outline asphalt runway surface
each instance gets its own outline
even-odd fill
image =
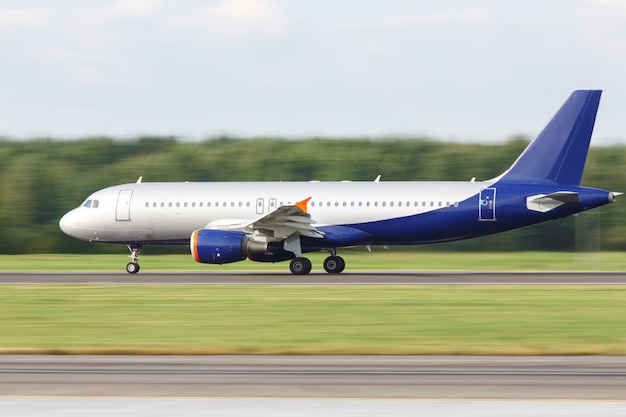
[[[346,398],[483,399],[626,400],[626,357],[488,357],[454,356],[70,356],[8,355],[0,357],[0,392],[4,396],[121,397],[169,397],[256,398]]]
[[[133,275],[121,272],[0,272],[0,284],[105,284],[122,285],[135,284],[158,285],[180,285],[184,284],[199,285],[610,285],[626,285],[626,272],[464,272],[348,272],[340,274],[313,273],[305,276],[298,276],[287,273],[229,272],[151,272],[147,271]]]

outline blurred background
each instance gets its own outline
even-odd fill
[[[106,245],[92,246],[66,237],[58,230],[58,219],[96,189],[145,177],[144,181],[259,181],[336,180],[370,181],[380,174],[383,180],[486,180],[504,171],[575,89],[604,89],[583,184],[618,191],[626,191],[622,173],[626,156],[626,53],[626,3],[614,0],[533,0],[519,3],[491,0],[438,2],[399,0],[384,1],[190,0],[104,0],[92,3],[70,0],[0,0],[0,253],[87,252],[116,250]],[[493,237],[434,246],[432,250],[625,250],[624,206],[618,203],[577,217]]]
[[[497,176],[511,164],[528,143],[519,137],[499,145],[485,145],[465,143],[450,143],[419,138],[313,139],[290,140],[271,138],[241,139],[225,137],[191,143],[169,138],[145,137],[134,140],[116,140],[108,138],[95,138],[69,141],[46,139],[22,141],[0,141],[0,253],[13,254],[67,252],[120,252],[115,245],[90,245],[64,235],[58,228],[58,220],[68,210],[81,204],[90,193],[107,186],[134,182],[142,175],[144,181],[335,181],[341,180],[372,181],[381,173],[382,181],[403,180],[452,180],[469,181],[473,176],[482,181]],[[472,240],[427,246],[435,250],[511,251],[520,250],[586,251],[626,251],[626,204],[613,204],[572,217],[516,231]],[[626,146],[591,147],[582,184],[617,191],[626,191],[625,179],[618,170],[626,165]],[[187,253],[187,248],[167,248],[183,253]]]

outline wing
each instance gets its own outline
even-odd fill
[[[285,238],[294,234],[307,237],[316,238],[323,238],[324,234],[313,226],[315,222],[306,210],[306,205],[310,199],[310,197],[294,205],[281,206],[272,212],[248,224],[245,229],[257,233],[276,238]]]
[[[293,205],[282,206],[268,214],[255,220],[235,219],[222,219],[213,221],[205,226],[207,229],[230,230],[237,230],[263,236],[272,240],[281,240],[291,236],[303,236],[313,238],[324,238],[325,234],[314,227],[313,224],[316,223],[307,212],[307,204],[311,197],[306,199]]]

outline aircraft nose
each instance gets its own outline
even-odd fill
[[[76,217],[75,210],[71,210],[71,211],[65,214],[59,221],[59,226],[62,231],[69,236],[75,237],[76,228],[78,224]]]

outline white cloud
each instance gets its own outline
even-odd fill
[[[473,8],[465,10],[453,11],[443,13],[407,14],[409,15],[398,16],[394,17],[387,22],[394,26],[399,25],[430,24],[469,24],[473,25],[477,24],[481,24],[485,22],[491,17],[491,13],[488,9],[482,8]]]
[[[121,0],[111,6],[111,11],[115,14],[130,16],[151,16],[163,11],[165,4],[162,0]]]
[[[162,0],[117,0],[108,2],[84,3],[80,7],[66,8],[58,7],[53,11],[44,8],[0,10],[0,40],[5,39],[6,45],[22,58],[35,60],[69,83],[95,85],[99,84],[120,85],[141,84],[145,82],[154,60],[164,60],[166,54],[188,49],[200,56],[208,49],[227,50],[266,41],[282,34],[286,29],[288,20],[279,4],[273,0],[226,0],[191,6],[187,3],[169,2]],[[162,51],[163,59],[153,54],[146,60],[150,53],[145,51]]]
[[[29,8],[27,9],[0,9],[0,33],[4,31],[10,31],[23,28],[30,29],[40,27],[48,22],[53,12],[44,8]]]
[[[219,47],[230,47],[234,43],[239,44],[243,42],[256,42],[282,34],[286,29],[288,20],[283,11],[276,2],[269,0],[226,0],[186,13],[180,13],[164,18],[165,25],[177,31],[177,36],[186,38],[192,41],[196,39],[206,46]]]

